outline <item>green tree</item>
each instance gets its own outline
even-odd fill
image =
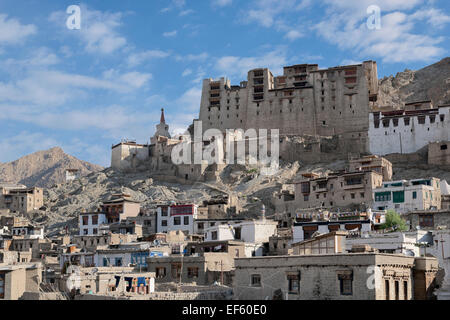
[[[388,210],[386,214],[386,221],[384,225],[381,227],[384,229],[388,228],[392,228],[397,231],[406,231],[409,229],[408,228],[405,221],[398,213],[393,210]]]

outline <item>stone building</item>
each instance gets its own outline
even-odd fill
[[[349,167],[348,172],[365,171],[375,171],[383,175],[383,181],[388,181],[392,180],[393,170],[391,162],[386,159],[382,157],[372,155],[356,159],[349,159]]]
[[[450,210],[424,210],[422,211],[412,211],[404,215],[405,220],[409,223],[410,227],[416,229],[418,228],[426,230],[431,230],[435,229],[439,227],[445,227],[450,229]]]
[[[0,208],[8,209],[12,212],[16,212],[26,214],[32,211],[40,209],[44,205],[43,200],[43,188],[28,188],[23,188],[12,189],[8,188],[0,188]]]
[[[177,256],[165,257],[154,259],[147,259],[148,266],[147,271],[156,273],[156,282],[164,283],[171,282],[187,284],[188,283],[200,285],[211,285],[215,282],[222,282],[222,277],[224,285],[231,285],[232,281],[232,272],[234,269],[234,259],[228,252],[206,252],[199,256]]]
[[[369,208],[373,202],[372,193],[374,189],[381,186],[383,181],[383,175],[374,171],[358,171],[356,172],[351,172],[335,173],[320,177],[314,174],[303,174],[303,178],[295,182],[295,206],[302,209],[307,208],[334,208],[339,207],[344,208],[349,206],[362,204]]]
[[[428,163],[429,165],[433,165],[450,166],[450,141],[439,141],[431,143],[428,146]]]
[[[42,265],[39,263],[34,263],[32,264],[1,265],[0,266],[0,300],[19,300],[25,292],[39,292],[39,287],[42,280]]]
[[[319,69],[318,64],[309,64],[286,66],[282,76],[274,76],[269,69],[256,69],[248,71],[248,78],[238,86],[231,85],[229,80],[224,78],[218,80],[204,79],[203,85],[199,119],[203,124],[203,129],[216,128],[224,131],[228,129],[279,129],[281,135],[292,135],[331,136],[338,135],[355,143],[349,143],[348,148],[361,152],[367,149],[368,114],[371,101],[375,101],[378,93],[377,68],[376,61],[367,61],[361,64],[323,69]]]
[[[377,210],[394,210],[399,213],[404,213],[416,210],[441,209],[441,194],[440,179],[436,178],[429,178],[427,179],[419,179],[385,182],[382,187],[377,188],[373,190],[373,195],[374,199],[373,208]]]
[[[264,300],[276,297],[287,300],[399,300],[430,299],[430,293],[435,287],[434,281],[437,270],[437,260],[433,258],[417,258],[398,255],[371,253],[352,253],[350,254],[338,254],[241,258],[235,260],[234,294],[236,299],[249,300]]]

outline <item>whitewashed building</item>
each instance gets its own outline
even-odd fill
[[[239,240],[245,242],[245,254],[247,257],[256,256],[262,256],[264,251],[264,244],[269,242],[270,237],[276,234],[277,227],[278,223],[275,220],[261,219],[259,220],[250,220],[237,223],[221,224],[205,229],[205,241],[218,241]]]
[[[105,213],[99,212],[95,212],[91,213],[80,213],[79,218],[79,236],[93,236],[101,234],[101,227],[108,224],[107,218]]]
[[[362,245],[368,245],[373,248],[378,250],[381,253],[404,254],[410,256],[414,256],[418,257],[424,254],[424,249],[417,244],[425,242],[431,244],[432,240],[432,237],[430,232],[423,230],[416,230],[418,231],[402,232],[378,233],[367,233],[361,234],[361,237],[353,238],[347,238],[345,242],[346,250],[350,251],[353,246]]]
[[[373,209],[378,210],[394,210],[399,213],[406,213],[412,211],[434,209],[441,209],[441,195],[440,180],[437,178],[429,178],[427,179],[401,180],[397,181],[385,182],[381,188],[377,188],[373,190],[374,200]]]
[[[194,222],[197,217],[198,213],[198,206],[194,204],[190,204],[186,205],[181,205],[159,206],[157,209],[157,233],[167,233],[171,231],[184,231],[189,233],[187,234],[194,234]]]
[[[431,142],[440,141],[446,141],[450,140],[450,105],[440,106],[434,109],[430,102],[420,102],[405,105],[405,109],[385,112],[379,111],[371,112],[369,116],[369,147],[372,154],[381,156],[394,153],[399,153],[404,154],[413,153],[426,146]]]

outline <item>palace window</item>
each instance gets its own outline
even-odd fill
[[[254,287],[261,287],[261,275],[257,274],[253,274],[252,276],[251,274],[251,286]]]

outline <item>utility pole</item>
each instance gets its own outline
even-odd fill
[[[442,234],[441,237],[441,241],[440,239],[441,245],[442,255],[442,259],[445,259],[444,250],[444,248],[443,243],[445,242],[442,237]]]
[[[224,283],[224,279],[223,275],[224,277],[223,270],[223,262],[221,259],[221,284],[223,287]]]

